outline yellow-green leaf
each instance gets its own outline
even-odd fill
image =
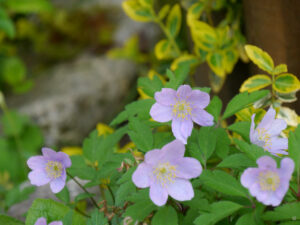
[[[159,20],[163,20],[166,16],[168,13],[170,9],[170,6],[171,5],[167,4],[163,6],[160,10],[158,14],[158,16]]]
[[[231,73],[234,67],[234,66],[237,62],[239,57],[238,52],[236,49],[230,49],[224,52],[225,58],[225,70],[227,74]]]
[[[214,93],[218,93],[222,88],[222,87],[224,84],[226,77],[221,77],[217,75],[216,75],[212,70],[210,74],[209,72],[210,87],[211,86]]]
[[[151,7],[147,7],[141,4],[139,0],[127,0],[122,3],[122,6],[126,14],[132,19],[136,21],[143,22],[148,22],[154,20],[154,18]]]
[[[286,73],[288,71],[287,66],[286,64],[280,64],[276,66],[273,72],[274,75],[277,75],[282,73]]]
[[[256,64],[259,68],[270,73],[272,73],[274,68],[274,64],[273,60],[269,54],[261,49],[255,46],[251,45],[246,45],[245,48],[247,54],[251,61]]]
[[[282,102],[284,102],[289,103],[297,101],[296,93],[294,92],[287,93],[283,93],[275,92],[276,97]]]
[[[154,51],[155,51],[156,58],[160,60],[165,59],[170,59],[175,58],[175,54],[169,41],[165,39],[164,39],[160,41],[156,44]]]
[[[225,77],[226,74],[225,69],[225,55],[220,52],[209,52],[206,57],[207,61],[208,64],[215,74],[221,77]]]
[[[188,25],[191,25],[195,19],[196,20],[199,19],[205,7],[205,4],[202,2],[198,2],[194,4],[188,9],[187,16],[187,21]]]
[[[174,71],[179,67],[177,66],[181,64],[179,63],[187,62],[189,63],[191,68],[192,68],[198,64],[199,62],[198,58],[194,55],[186,54],[183,55],[175,59],[171,65],[171,70]]]
[[[273,87],[277,92],[282,93],[286,93],[295,92],[299,90],[300,88],[300,83],[298,79],[295,75],[288,73],[284,73],[286,74],[282,74],[276,77]]]
[[[269,76],[265,75],[255,75],[249,78],[245,81],[243,83],[240,89],[240,92],[242,92],[246,91],[251,92],[262,89],[262,88],[266,87],[272,83],[271,79]]]
[[[181,11],[179,4],[175,4],[171,10],[168,16],[167,21],[167,28],[172,36],[175,37],[179,33],[181,26],[181,22],[182,18]]]
[[[139,0],[139,2],[142,6],[147,7],[152,7],[152,0]]]
[[[217,37],[214,28],[203,22],[195,20],[193,20],[191,25],[190,26],[192,37],[197,47],[198,47],[203,50],[207,51],[211,51],[216,47],[217,43]]]

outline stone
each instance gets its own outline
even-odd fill
[[[43,130],[46,146],[59,146],[71,143],[72,145],[81,143],[84,137],[95,127],[98,122],[109,122],[123,107],[124,99],[136,75],[136,64],[125,60],[115,60],[109,59],[104,56],[98,57],[85,55],[80,57],[72,62],[58,65],[38,78],[35,82],[35,87],[29,93],[19,96],[13,96],[8,99],[9,106],[30,117]]]

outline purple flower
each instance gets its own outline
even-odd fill
[[[27,163],[29,168],[34,170],[29,173],[28,177],[30,180],[32,185],[41,186],[50,183],[50,187],[53,193],[57,193],[61,191],[65,185],[66,177],[66,168],[71,167],[71,161],[68,155],[62,152],[56,152],[49,148],[42,148],[43,156],[34,156],[28,159]]]
[[[292,174],[294,170],[294,163],[292,159],[288,158],[283,158],[281,162],[281,166],[278,170],[275,160],[268,156],[264,156],[257,159],[258,168],[249,168],[244,171],[241,177],[241,183],[244,187],[248,188],[252,196],[256,197],[256,199],[266,205],[278,206],[281,202],[289,187],[289,182],[291,178]]]
[[[288,148],[288,139],[286,138],[280,138],[278,137],[281,132],[281,131],[285,129],[287,125],[285,121],[281,119],[275,119],[276,112],[271,106],[260,123],[256,128],[254,122],[255,114],[253,114],[251,120],[250,137],[251,143],[255,144],[261,147],[266,151],[268,151],[272,154],[276,156],[279,154],[288,155],[288,153],[284,150]]]
[[[162,122],[166,122],[172,120],[172,131],[174,135],[177,139],[181,141],[185,144],[187,143],[187,139],[191,134],[193,127],[193,121],[198,124],[202,126],[213,126],[213,116],[205,111],[204,108],[209,104],[210,100],[210,96],[206,93],[199,90],[192,90],[189,85],[181,85],[177,91],[169,88],[164,88],[159,92],[155,92],[155,97],[156,103],[152,107],[150,111],[150,115],[155,121]]]
[[[34,225],[47,225],[47,222],[45,218],[43,217],[40,218],[36,221]],[[48,225],[62,225],[64,224],[60,221],[55,221],[53,222],[52,222]]]
[[[180,201],[191,200],[194,196],[194,191],[189,179],[198,177],[202,171],[202,167],[198,160],[190,157],[184,157],[185,147],[181,141],[175,140],[165,145],[161,150],[155,149],[150,151],[145,154],[145,161],[141,163],[133,174],[132,179],[135,185],[140,188],[145,188],[150,186],[150,198],[156,205],[161,206],[165,204],[169,195],[175,199]]]

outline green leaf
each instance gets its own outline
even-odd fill
[[[5,60],[2,60],[1,65],[1,71],[3,78],[4,79],[6,83],[13,86],[25,80],[26,70],[24,63],[17,57],[8,57],[10,58],[5,58]]]
[[[115,204],[118,206],[122,206],[122,205],[129,195],[135,192],[136,188],[132,181],[128,181],[128,182],[123,183],[118,189],[116,193],[116,199]]]
[[[153,79],[149,79],[148,77],[142,77],[138,79],[138,87],[141,88],[144,93],[151,97],[154,97],[155,92],[156,92],[160,91],[163,87],[162,81],[160,80],[158,76],[154,75]]]
[[[84,156],[78,155],[73,155],[75,156],[71,156],[72,164],[68,171],[72,176],[76,176],[82,179],[87,180],[92,180],[96,175],[96,171],[94,168],[87,166],[83,157]]]
[[[23,201],[27,199],[30,195],[31,194],[35,191],[35,187],[28,187],[21,189],[20,186],[18,186],[9,191],[7,193],[5,196],[5,204],[7,208],[11,207],[13,205]]]
[[[205,185],[210,187],[214,189],[215,190],[228,195],[244,197],[247,198],[247,193],[246,189],[242,187],[239,181],[238,181],[233,177],[227,173],[223,171],[217,170],[214,171],[204,170],[199,179],[203,181]]]
[[[282,102],[287,103],[285,102],[289,103],[297,101],[296,93],[295,92],[287,93],[280,93],[275,91],[275,94],[278,99]]]
[[[250,106],[252,104],[262,98],[266,96],[269,92],[268,90],[260,90],[262,91],[257,91],[250,93],[244,92],[237,95],[229,102],[227,106],[223,115],[223,119],[225,119],[233,115],[239,111]]]
[[[69,211],[69,207],[66,206],[60,203],[54,201],[50,199],[36,199],[33,203],[29,210],[28,209],[26,220],[26,225],[31,225],[35,224],[36,220],[41,217],[43,217],[47,218],[48,223],[54,221],[58,221],[62,220]],[[73,221],[72,225],[81,225],[86,224],[85,218],[81,215],[76,212],[74,212],[73,217]]]
[[[159,60],[166,60],[171,59],[176,57],[177,55],[176,51],[173,49],[172,45],[169,40],[165,39],[162,39],[156,44],[154,49],[155,55]]]
[[[55,194],[56,197],[65,203],[69,203],[70,201],[70,194],[68,189],[66,185],[59,193]]]
[[[190,70],[189,62],[182,62],[174,72],[174,74],[171,70],[167,70],[167,75],[169,79],[169,83],[168,81],[165,86],[168,88],[171,88],[176,90],[180,85],[182,85],[187,78],[188,74],[189,74]]]
[[[53,8],[53,7],[50,2],[51,1],[45,0],[8,0],[10,1],[6,1],[6,4],[9,9],[17,13],[33,13],[48,12],[52,10]]]
[[[127,105],[126,104],[125,111],[121,112],[110,124],[112,126],[118,125],[119,124],[127,120],[129,119],[127,118],[134,116],[134,115],[138,115],[139,118],[144,119],[149,119],[150,117],[150,116],[149,112],[152,106],[155,102],[155,100],[153,99],[143,99],[145,100],[141,100],[135,101]]]
[[[215,74],[222,78],[224,78],[226,74],[225,67],[225,55],[220,52],[209,52],[206,57],[207,62],[209,66]]]
[[[215,129],[217,137],[216,140],[216,145],[215,149],[216,153],[220,158],[224,159],[227,155],[229,151],[229,147],[231,143],[231,140],[230,140],[226,131],[224,128],[219,127]]]
[[[0,9],[0,30],[1,30],[5,33],[6,33],[9,38],[13,38],[15,35],[15,29],[14,25],[12,21],[8,16],[6,12],[1,8]]]
[[[282,93],[286,93],[297,92],[300,88],[300,82],[296,76],[292,74],[288,73],[287,73],[279,75],[275,78],[275,82],[273,86],[276,92]]]
[[[252,167],[256,167],[256,165],[253,160],[250,159],[242,153],[237,153],[229,156],[222,160],[222,162],[217,165],[217,167],[224,168],[233,168],[238,169]]]
[[[0,224],[5,225],[24,225],[24,223],[14,218],[4,215],[0,215]]]
[[[151,222],[152,225],[178,225],[178,219],[176,211],[173,207],[169,206],[164,206],[166,207],[161,207],[154,216]]]
[[[242,122],[238,122],[231,124],[233,125],[228,126],[227,129],[236,133],[242,136],[243,139],[249,142],[250,141],[249,137],[250,133],[250,129],[251,123],[247,121],[240,121]]]
[[[136,118],[131,118],[129,124],[129,129],[128,133],[130,137],[130,139],[134,142],[138,149],[142,150],[142,151],[146,152],[149,150],[153,149],[153,136],[151,128],[140,120]]]
[[[198,47],[202,50],[204,50],[210,52],[216,48],[217,44],[217,35],[214,28],[207,24],[207,23],[197,20],[191,20],[191,24],[189,24],[191,31],[192,37],[197,47]]]
[[[219,120],[220,115],[222,108],[222,103],[221,99],[217,96],[214,96],[212,100],[211,100],[209,105],[207,106],[205,110],[212,115],[213,115],[215,123],[216,122],[220,121]]]
[[[126,182],[131,181],[131,178],[133,173],[136,169],[136,166],[134,166],[132,167],[125,172],[122,176],[117,182],[118,185],[119,183],[119,185]]]
[[[255,46],[251,45],[246,45],[245,48],[247,54],[251,61],[256,64],[259,68],[271,74],[273,74],[272,73],[274,69],[274,64],[273,60],[269,54],[265,52],[261,49]]]
[[[289,157],[291,157],[293,160],[295,164],[295,171],[296,169],[298,179],[300,179],[300,150],[299,152],[300,146],[300,125],[298,125],[294,132],[290,132],[289,135],[288,145]]]
[[[74,200],[76,202],[78,202],[82,200],[90,198],[94,196],[95,196],[95,194],[89,193],[81,193],[77,195]]]
[[[240,92],[242,92],[246,91],[251,92],[262,89],[263,88],[269,86],[272,82],[270,77],[266,75],[255,75],[249,78],[245,81],[243,83],[240,89]]]
[[[3,127],[2,128],[5,135],[9,136],[13,136],[15,135],[20,136],[23,131],[25,127],[29,122],[29,120],[27,116],[21,115],[14,111],[10,111],[6,113],[1,117],[1,123]]]
[[[170,5],[168,4],[167,4],[163,6],[160,10],[158,14],[159,21],[160,19],[162,21],[167,15],[170,9]]]
[[[196,3],[192,5],[192,6],[188,8],[187,17],[187,22],[189,26],[192,26],[193,25],[193,21],[197,20],[201,15],[205,8],[205,3],[201,2],[196,2]]]
[[[252,213],[248,213],[243,215],[242,215],[235,224],[236,225],[257,225],[256,221],[255,220],[254,214]]]
[[[166,26],[169,31],[169,32],[172,37],[176,37],[178,34],[180,30],[181,26],[181,21],[182,19],[180,6],[179,4],[175,4],[172,8],[169,14],[167,19],[167,23]]]
[[[124,214],[124,217],[129,216],[134,220],[143,221],[151,212],[157,208],[151,201],[151,200],[148,199],[144,201],[140,201],[128,207],[127,208]]]
[[[37,150],[41,148],[43,144],[43,135],[39,127],[32,125],[27,125],[24,129],[21,136],[19,136],[19,140],[20,144],[26,153],[36,154]]]
[[[274,75],[277,75],[282,73],[286,73],[288,71],[287,66],[286,64],[280,64],[276,66],[273,72]]]
[[[211,205],[211,209],[209,213],[204,213],[197,218],[194,222],[197,225],[213,225],[224,218],[228,217],[234,213],[235,212],[242,208],[242,205],[237,204],[229,201],[219,201],[221,202],[214,203]]]
[[[149,22],[153,20],[154,20],[154,18],[151,7],[147,6],[141,4],[139,0],[127,0],[122,3],[122,5],[123,9],[128,16],[132,19],[136,21],[143,22]]]
[[[87,221],[87,225],[109,225],[109,223],[107,219],[105,217],[103,212],[99,212],[96,208],[91,215],[91,218]]]
[[[268,211],[263,214],[263,220],[274,221],[294,220],[300,220],[299,214],[300,210],[300,202],[295,202],[297,203],[290,203],[279,206],[274,209],[274,211]]]

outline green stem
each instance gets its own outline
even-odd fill
[[[108,184],[107,186],[109,191],[111,195],[113,202],[114,204],[115,202],[115,197],[112,191],[112,190]]]
[[[158,18],[156,19],[155,20],[155,21],[160,27],[169,40],[171,44],[174,48],[174,51],[175,49],[177,55],[179,56],[181,53],[181,51],[176,42],[174,38],[170,33],[163,23]]]
[[[73,180],[74,180],[75,183],[86,193],[90,195],[91,193],[89,192],[87,192],[89,191],[74,178],[76,177],[74,177],[69,173],[67,171],[67,175]],[[91,201],[94,205],[96,207],[99,209],[100,209],[100,208],[97,203],[93,197],[89,197]]]

